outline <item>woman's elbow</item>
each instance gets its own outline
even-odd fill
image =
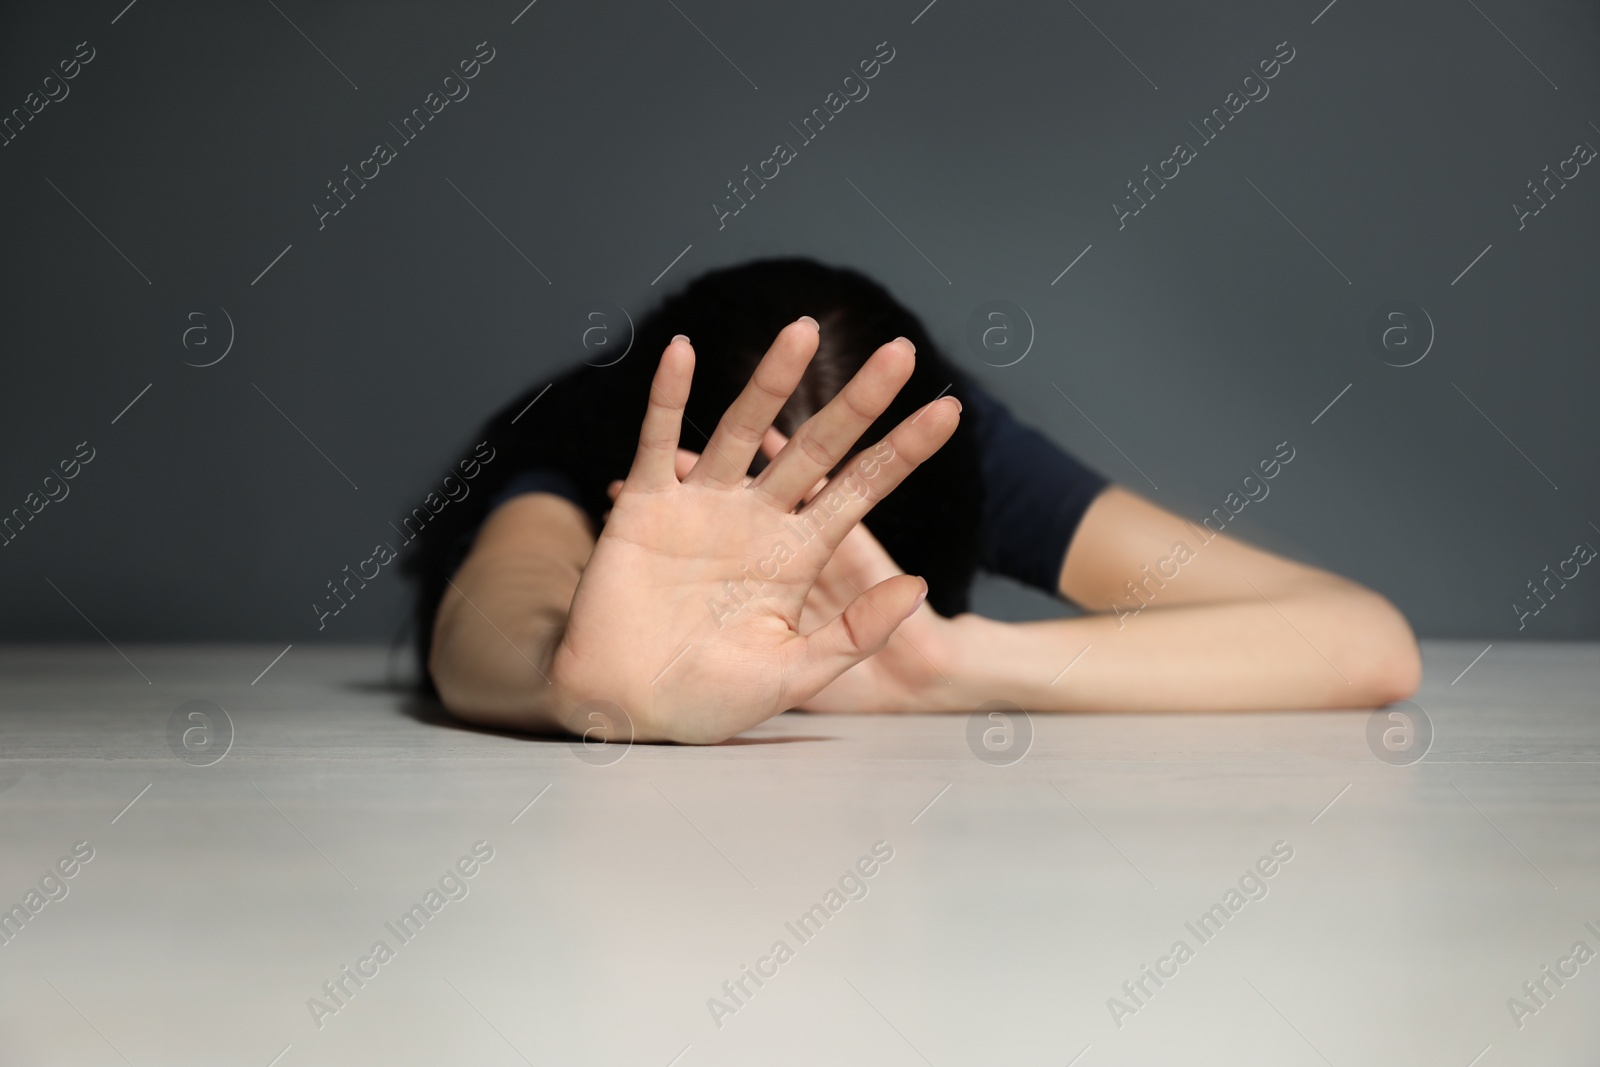
[[[480,650],[475,658],[471,633],[460,633],[461,618],[447,604],[442,606],[436,621],[427,666],[428,673],[439,701],[445,711],[458,720],[476,725],[498,725],[494,702],[487,698],[492,687],[488,686]]]
[[[445,710],[455,718],[470,722],[475,721],[471,710],[470,689],[459,668],[458,658],[449,654],[450,643],[447,637],[441,641],[440,631],[436,630],[427,666],[427,670],[440,703]]]
[[[1378,707],[1412,697],[1419,689],[1422,676],[1421,656],[1416,638],[1405,616],[1387,599],[1370,590],[1360,589],[1359,602],[1351,622],[1354,628],[1352,644],[1354,675],[1349,679],[1361,695],[1360,705]]]

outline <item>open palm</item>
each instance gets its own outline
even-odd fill
[[[793,511],[889,404],[912,372],[915,349],[902,338],[880,347],[838,395],[802,426],[758,477],[747,476],[754,453],[817,349],[817,324],[805,317],[782,330],[688,474],[680,478],[674,463],[693,367],[693,347],[681,336],[666,348],[657,369],[635,459],[578,585],[550,670],[569,728],[588,729],[582,706],[598,699],[618,705],[631,721],[619,731],[640,740],[719,741],[809,699],[848,669],[878,650],[923,601],[926,583],[901,573],[866,588],[832,618],[806,633],[801,626],[807,595],[838,546],[871,508],[944,443],[956,427],[959,406],[949,399],[935,401],[902,423],[828,482],[797,516]]]

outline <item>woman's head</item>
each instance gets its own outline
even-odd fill
[[[787,436],[837,394],[876,349],[897,336],[907,337],[918,351],[917,369],[902,392],[901,410],[914,410],[951,384],[950,376],[940,377],[944,363],[921,321],[877,283],[857,271],[828,267],[809,259],[764,259],[705,273],[641,321],[635,346],[652,356],[664,349],[674,334],[687,334],[695,347],[696,365],[689,411],[707,417],[693,420],[707,433],[744,386],[779,330],[802,315],[811,315],[819,323],[820,345],[800,384],[774,423]],[[683,447],[694,448],[704,444],[704,436],[686,425]],[[652,358],[636,369],[644,378],[655,370]],[[869,431],[856,446],[865,448],[874,438]]]
[[[443,512],[422,537],[405,568],[417,581],[418,646],[426,663],[434,611],[491,500],[516,472],[549,467],[565,474],[583,498],[583,508],[597,522],[608,506],[606,484],[628,473],[659,355],[675,334],[687,334],[695,349],[695,370],[680,441],[681,447],[699,452],[725,410],[742,389],[779,330],[802,315],[812,315],[821,327],[819,349],[774,425],[788,436],[835,395],[879,346],[902,335],[916,346],[916,368],[894,401],[839,465],[887,434],[892,427],[943,392],[965,398],[965,377],[942,355],[920,320],[880,285],[861,273],[795,257],[756,261],[705,273],[640,320],[628,356],[606,367],[581,365],[536,384],[504,407],[478,435],[498,452],[469,501]],[[976,568],[981,487],[976,441],[965,420],[953,438],[870,512],[865,523],[904,570],[928,579],[930,605],[947,616],[966,610],[969,585]],[[526,407],[548,384],[549,392],[534,408]]]

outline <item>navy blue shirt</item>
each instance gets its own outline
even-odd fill
[[[1058,596],[1059,576],[1067,550],[1088,507],[1109,483],[1104,477],[1080,463],[1043,434],[1017,421],[1002,403],[969,381],[964,392],[971,408],[963,414],[974,419],[983,487],[980,538],[982,568]],[[569,477],[557,469],[527,469],[513,476],[489,506],[489,511],[515,495],[544,491],[564,498],[583,509],[582,497]]]

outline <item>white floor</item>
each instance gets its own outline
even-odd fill
[[[1436,735],[1420,763],[1390,766],[1368,747],[1368,712],[1197,716],[1034,716],[1032,749],[1010,766],[983,763],[969,748],[966,717],[785,717],[727,746],[610,751],[461,730],[385,683],[384,651],[295,648],[252,685],[279,648],[123,648],[137,670],[111,649],[0,651],[0,908],[20,904],[60,858],[94,852],[32,899],[38,910],[0,950],[0,1061],[9,1064],[585,1064],[1164,1065],[1593,1065],[1600,1056],[1600,960],[1572,956],[1576,941],[1600,954],[1600,645],[1496,645],[1453,684],[1484,644],[1430,643],[1422,706]],[[192,699],[225,707],[235,736],[222,759],[208,766],[203,732],[169,745],[173,711]],[[493,857],[445,884],[426,925],[407,942],[389,928],[475,847]],[[1275,846],[1281,859],[1230,901],[1226,893]],[[1189,928],[1216,903],[1228,919],[1204,940]],[[826,917],[802,937],[792,927],[816,903]]]

